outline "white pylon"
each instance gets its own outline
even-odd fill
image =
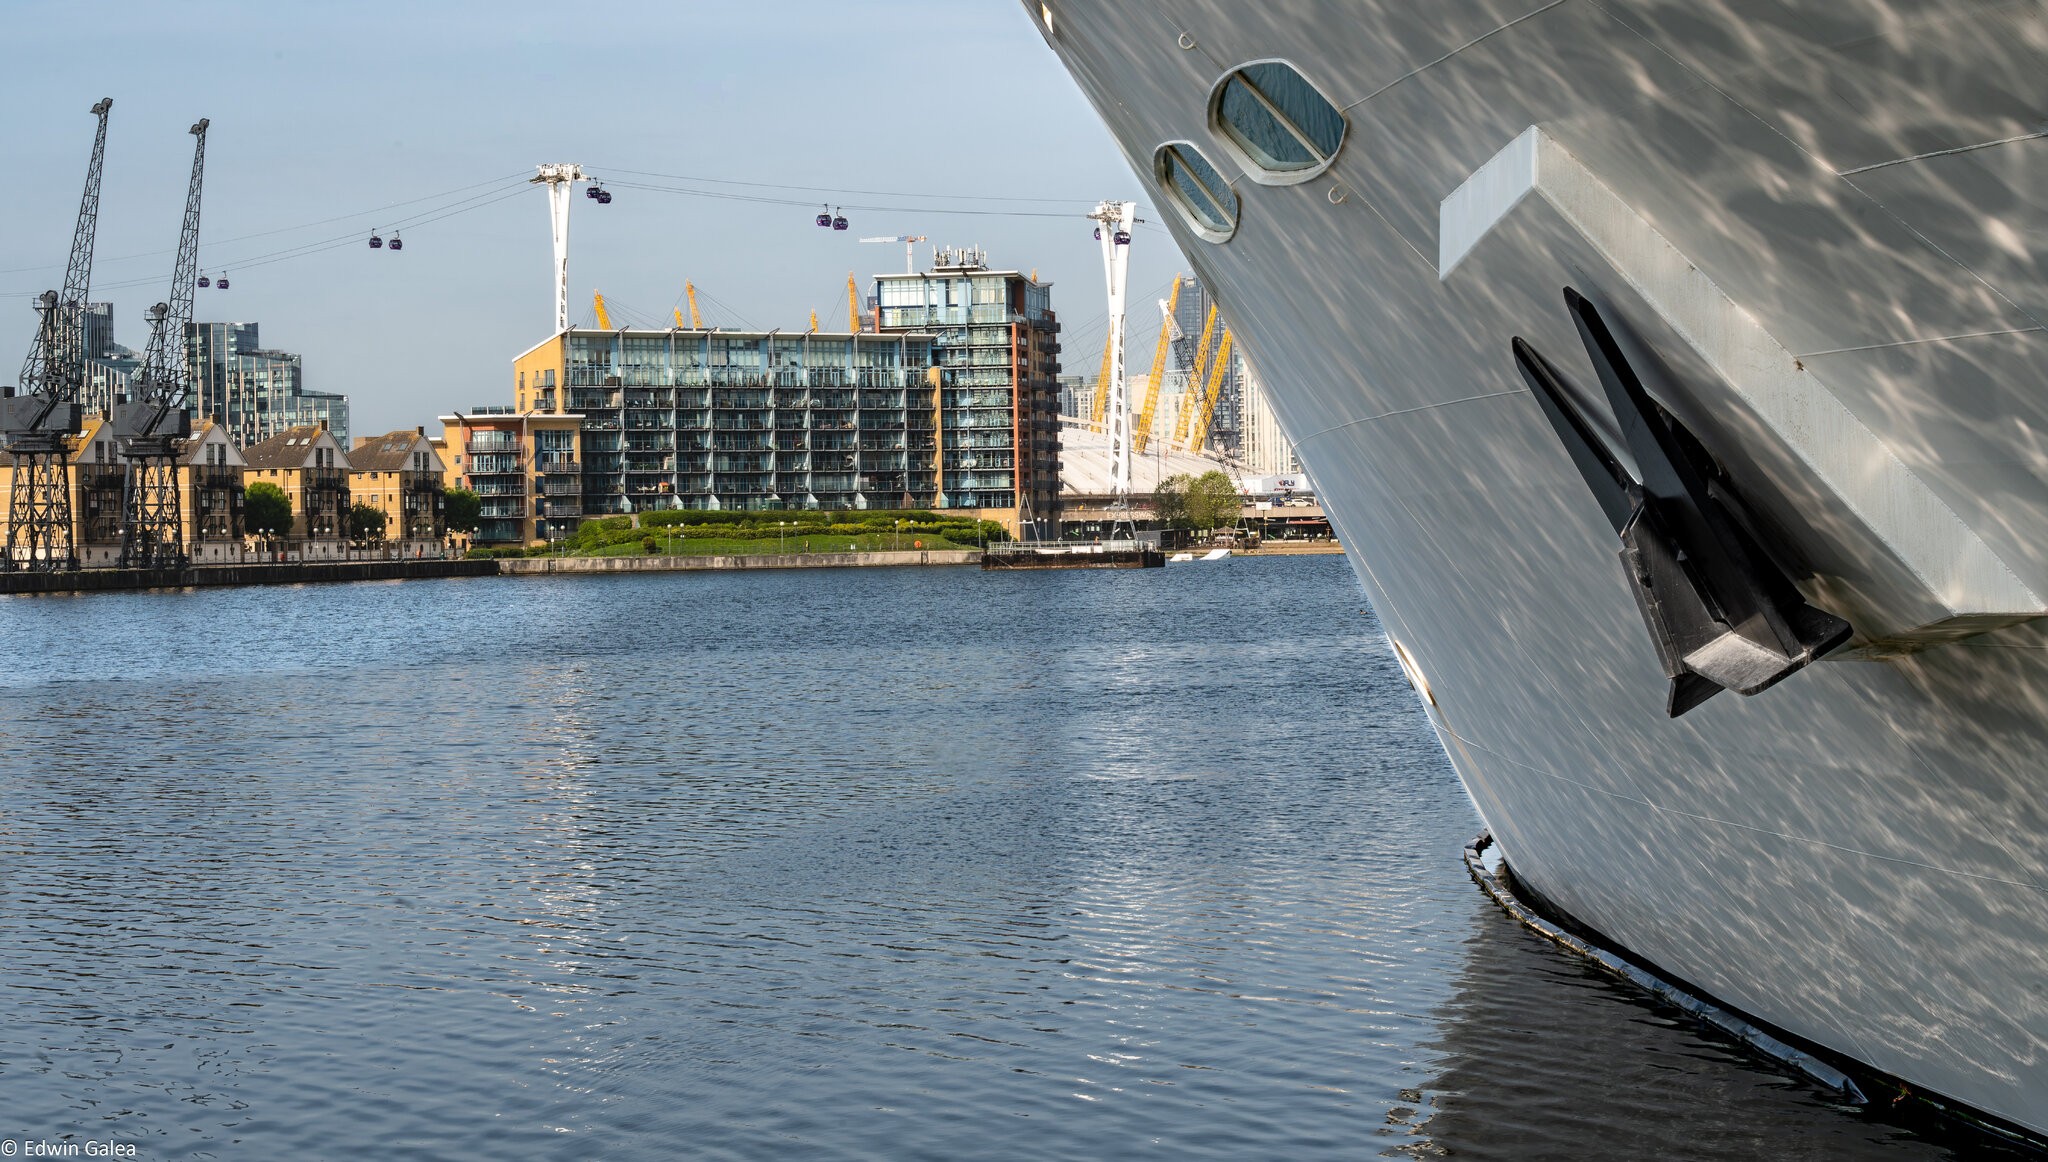
[[[1098,385],[1098,391],[1107,392],[1105,419],[1111,454],[1111,488],[1115,505],[1127,510],[1131,491],[1132,467],[1132,421],[1124,358],[1128,256],[1137,203],[1128,201],[1104,201],[1089,217],[1098,223],[1097,232],[1104,262],[1107,291],[1110,360],[1108,382]]]
[[[568,329],[568,260],[569,210],[575,183],[589,180],[577,164],[556,163],[537,165],[537,175],[530,182],[546,185],[549,198],[554,261],[555,332],[560,333]]]

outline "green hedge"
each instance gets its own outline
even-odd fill
[[[666,510],[642,513],[638,528],[627,515],[587,519],[560,548],[573,555],[616,555],[634,552],[713,551],[691,543],[715,541],[743,546],[739,551],[773,551],[780,546],[797,546],[803,537],[812,539],[814,551],[844,551],[844,546],[827,550],[825,543],[864,541],[863,548],[886,548],[900,541],[905,549],[922,540],[926,548],[979,547],[1007,536],[1000,523],[922,510],[781,510],[736,512],[724,511]]]

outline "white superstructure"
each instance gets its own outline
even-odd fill
[[[1026,11],[1105,120],[1255,366],[1460,776],[1522,886],[1688,985],[1808,1044],[2048,1138],[2048,339],[2048,238],[2047,16],[2038,5],[1892,0],[1602,0],[1246,4],[1224,0],[1031,0]]]

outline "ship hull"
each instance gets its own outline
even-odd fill
[[[1449,759],[1520,881],[1637,957],[1795,1038],[2048,1139],[2048,608],[2048,378],[2041,372],[2048,287],[2026,239],[2048,223],[2031,178],[2048,176],[2048,143],[2022,99],[2048,67],[2048,17],[2015,5],[1590,3],[1053,3],[1030,14],[1108,126],[1257,369],[1387,631],[1407,658]],[[1804,597],[1856,626],[1850,644],[1751,698],[1725,693],[1669,718],[1666,673],[1618,557],[1616,534],[1510,356],[1519,335],[1584,385],[1598,381],[1560,293],[1569,285],[1600,305],[1659,398],[1727,468]],[[1288,60],[1344,109],[1349,135],[1330,170],[1305,183],[1268,185],[1224,164],[1242,203],[1234,235],[1212,243],[1171,210],[1153,177],[1154,149],[1183,139],[1227,160],[1206,110],[1212,87],[1238,63]]]

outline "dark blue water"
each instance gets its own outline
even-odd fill
[[[1478,827],[1341,558],[1246,559],[1119,574],[885,570],[460,581],[0,600],[0,962],[0,1140],[136,1142],[143,1158],[662,1158],[1947,1157],[1943,1151],[1849,1110],[1558,953],[1498,914],[1465,877],[1457,852]]]

